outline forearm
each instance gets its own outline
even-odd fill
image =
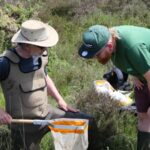
[[[48,75],[46,77],[47,86],[48,94],[52,96],[53,98],[54,96],[54,99],[58,102],[62,101],[63,99],[59,92],[58,91],[54,83]]]
[[[75,109],[69,106],[68,105],[64,100],[58,91],[54,83],[48,75],[47,74],[46,79],[47,84],[48,94],[49,94],[54,97],[54,98],[57,102],[59,107],[65,111],[77,112],[78,110]]]

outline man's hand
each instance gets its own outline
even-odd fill
[[[139,78],[133,77],[133,83],[135,87],[139,90],[143,88],[144,84],[138,79]]]
[[[59,108],[65,111],[78,112],[79,110],[73,108],[67,105],[68,104],[64,101],[62,100],[59,102],[58,103]]]
[[[8,113],[1,109],[0,110],[0,124],[10,124],[12,119],[12,118]]]

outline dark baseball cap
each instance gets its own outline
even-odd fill
[[[83,33],[83,38],[82,36],[83,43],[79,49],[79,51],[78,52],[81,57],[89,59],[90,58],[94,57],[97,52],[104,48],[109,40],[110,36],[110,33],[107,27],[100,25],[94,25],[90,27],[89,26],[88,30]]]

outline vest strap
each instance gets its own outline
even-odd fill
[[[4,50],[3,56],[7,58],[14,63],[19,63],[20,59],[13,51],[7,50],[5,52]]]

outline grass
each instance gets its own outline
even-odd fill
[[[40,146],[41,150],[54,150],[53,138],[52,137],[51,132],[50,132],[46,134],[42,140]]]
[[[120,3],[124,4],[125,0],[113,0],[115,1],[107,0],[98,1],[96,0],[88,1],[77,0],[76,2],[73,0],[67,0],[67,2],[56,0],[36,0],[24,2],[23,1],[13,0],[18,4],[14,6],[6,5],[3,1],[1,2],[3,14],[2,16],[0,28],[0,33],[5,33],[5,38],[0,39],[0,46],[2,50],[10,46],[10,42],[8,42],[10,35],[14,35],[14,30],[6,31],[13,25],[15,28],[19,26],[21,22],[29,18],[40,19],[50,24],[58,31],[60,40],[57,45],[49,50],[49,56],[48,73],[55,83],[65,100],[70,104],[81,109],[83,111],[92,114],[96,119],[99,130],[99,135],[98,144],[101,150],[131,150],[136,149],[136,130],[137,118],[133,114],[126,112],[118,113],[117,107],[104,97],[99,97],[92,92],[91,86],[94,80],[101,79],[104,72],[113,66],[111,63],[106,66],[101,65],[94,60],[86,60],[79,58],[77,52],[82,36],[82,32],[92,25],[97,24],[103,24],[109,26],[125,24],[129,24],[145,26],[149,26],[150,16],[147,12],[149,12],[143,4],[141,5],[141,1],[135,6],[130,4],[138,1],[134,0],[128,2],[125,7],[122,5],[123,10],[119,7]],[[41,146],[41,150],[54,150],[51,133],[49,133],[42,139]],[[2,91],[0,91],[0,106],[4,108],[5,103]],[[144,6],[144,11],[139,11],[138,7]],[[127,9],[132,9],[132,17],[130,11]],[[5,139],[6,145],[9,140]],[[7,23],[7,22],[11,22],[11,26]],[[7,19],[3,19],[6,15]],[[6,25],[8,26],[5,30]]]
[[[3,94],[1,88],[0,91],[0,107],[3,108],[5,107],[5,102]]]

